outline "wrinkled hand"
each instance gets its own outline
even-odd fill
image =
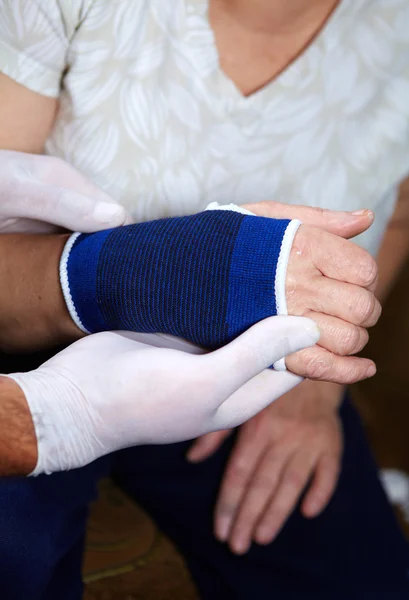
[[[255,325],[224,348],[208,354],[188,343],[166,336],[120,332],[101,333],[82,339],[61,352],[35,371],[11,376],[24,391],[32,416],[38,443],[38,462],[35,474],[46,473],[81,467],[101,456],[129,446],[151,443],[170,443],[188,439],[212,431],[241,424],[299,383],[300,378],[287,372],[278,373],[266,368],[287,353],[316,343],[319,336],[317,326],[311,320],[295,317],[272,317]]]
[[[50,233],[62,228],[74,231],[91,232],[118,226],[131,222],[124,209],[105,193],[73,167],[59,158],[21,153],[12,151],[0,150],[0,233]]]
[[[337,410],[342,396],[343,388],[335,384],[309,381],[305,381],[241,427],[224,476],[215,512],[215,534],[219,540],[228,542],[232,551],[238,554],[247,552],[252,542],[267,544],[273,541],[307,489],[301,505],[302,514],[309,518],[317,516],[327,505],[336,487],[340,466],[342,447],[342,437],[340,421]],[[215,451],[230,432],[226,431],[207,435],[197,440],[190,450],[188,458],[194,462],[205,459]]]
[[[366,230],[374,220],[371,211],[360,211],[356,214],[299,206],[283,205],[272,201],[244,206],[259,216],[278,218],[299,218],[303,223],[296,234],[291,251],[287,270],[286,295],[288,314],[306,316],[316,321],[321,331],[320,345],[286,358],[286,367],[293,372],[311,379],[322,379],[347,384],[375,375],[375,366],[371,360],[350,356],[361,351],[368,341],[367,327],[375,325],[381,315],[381,307],[374,294],[377,278],[377,264],[368,252],[344,238],[349,238]]]

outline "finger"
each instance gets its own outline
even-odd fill
[[[221,397],[226,398],[255,376],[281,358],[300,349],[314,345],[319,340],[319,330],[315,323],[308,319],[297,317],[278,316],[266,319],[256,324],[228,345],[201,358],[203,368],[207,368],[212,374],[212,378],[217,381],[218,393]]]
[[[286,365],[289,370],[299,376],[315,380],[320,380],[343,384],[351,384],[374,376],[376,372],[376,367],[373,361],[365,358],[355,357],[343,357],[335,355],[323,348],[317,346],[300,352],[286,358]]]
[[[267,369],[246,383],[233,394],[220,404],[216,411],[215,422],[221,427],[237,427],[251,418],[260,412],[274,401],[291,390],[302,381],[302,378],[287,371],[279,372]]]
[[[301,451],[294,454],[284,469],[278,488],[267,509],[257,526],[254,536],[255,541],[260,544],[269,544],[275,538],[294,509],[309,480],[314,463],[314,457]]]
[[[311,310],[342,319],[357,326],[368,327],[374,326],[378,321],[382,311],[381,305],[372,292],[356,285],[351,284],[320,277],[316,284],[311,286],[310,298],[306,299],[306,303]]]
[[[241,501],[256,465],[264,449],[264,445],[254,443],[254,440],[248,440],[240,439],[240,432],[239,438],[233,451],[230,456],[224,475],[215,510],[215,536],[221,541],[225,541],[228,539],[231,527],[234,520]]]
[[[263,457],[258,465],[242,501],[230,533],[229,540],[230,549],[237,554],[244,554],[249,550],[256,525],[266,510],[269,501],[276,491],[282,472],[285,467],[288,457],[287,453],[285,448],[280,448],[280,453],[270,451]]]
[[[186,457],[189,462],[197,463],[205,460],[215,453],[227,437],[231,434],[232,430],[222,430],[204,435],[195,440],[187,453]]]
[[[306,206],[288,205],[272,201],[265,201],[252,204],[247,204],[242,207],[248,210],[259,216],[281,219],[299,219],[304,223],[327,231],[344,238],[351,238],[367,230],[372,224],[374,220],[374,213],[366,209],[354,212],[337,211]]]
[[[315,321],[320,329],[321,336],[318,345],[338,355],[347,356],[355,354],[361,351],[366,345],[369,339],[369,334],[365,328],[353,325],[341,319],[320,313],[309,311],[305,316]]]
[[[340,458],[339,454],[335,454],[331,455],[327,454],[320,458],[311,484],[303,502],[301,510],[304,516],[308,518],[313,518],[319,515],[325,508],[328,504],[335,490],[338,481],[340,470]]]
[[[16,216],[40,220],[74,231],[90,232],[123,225],[127,218],[127,213],[123,207],[113,202],[102,201],[66,188],[49,186],[35,182],[31,182],[25,185],[25,190],[21,189],[18,193],[24,195],[25,201],[15,204],[14,212]]]
[[[309,250],[313,263],[326,277],[337,280],[365,287],[371,286],[376,279],[378,272],[378,267],[374,258],[365,250],[356,244],[329,233],[317,230],[307,230],[302,227],[297,233],[294,242],[295,244],[308,243]]]
[[[63,188],[74,191],[81,195],[89,197],[101,202],[111,203],[115,203],[112,197],[99,187],[89,178],[69,163],[62,159],[57,157],[43,156],[38,156],[31,169],[32,174],[39,183],[51,186],[57,188]]]

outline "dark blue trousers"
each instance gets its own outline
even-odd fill
[[[96,497],[96,484],[100,477],[111,472],[117,482],[151,514],[163,531],[171,537],[184,555],[204,600],[409,600],[409,550],[378,480],[376,467],[369,451],[359,418],[347,399],[341,409],[345,440],[345,450],[340,481],[331,503],[320,517],[307,521],[296,510],[275,542],[266,547],[253,546],[248,555],[240,557],[233,556],[226,546],[216,541],[212,533],[213,509],[223,471],[234,441],[232,436],[213,457],[200,465],[191,465],[184,459],[189,443],[168,446],[142,447],[123,451],[75,471],[36,478],[0,480],[0,600],[80,600],[82,592],[80,572],[88,503]]]

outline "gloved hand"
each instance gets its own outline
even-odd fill
[[[115,332],[96,334],[78,341],[32,372],[11,375],[24,392],[30,409],[38,442],[38,462],[33,474],[48,473],[81,467],[101,456],[122,448],[140,444],[164,444],[190,439],[208,432],[237,426],[250,418],[302,380],[287,372],[276,372],[265,368],[284,355],[315,344],[320,335],[314,322],[302,317],[273,317],[259,323],[222,349],[206,354],[196,347],[178,339],[156,335]]]
[[[117,204],[104,192],[69,164],[58,158],[0,150],[0,233],[51,233],[60,227],[73,231],[90,232],[119,226],[131,222],[124,208]]]

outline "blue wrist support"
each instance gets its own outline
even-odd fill
[[[229,211],[208,211],[191,216],[165,219],[133,225],[91,234],[76,234],[68,241],[61,263],[61,281],[68,308],[75,321],[84,331],[92,333],[105,330],[125,330],[166,333],[181,337],[207,348],[217,348],[227,343],[255,323],[277,313],[275,285],[277,264],[283,239],[290,221],[251,216]]]

